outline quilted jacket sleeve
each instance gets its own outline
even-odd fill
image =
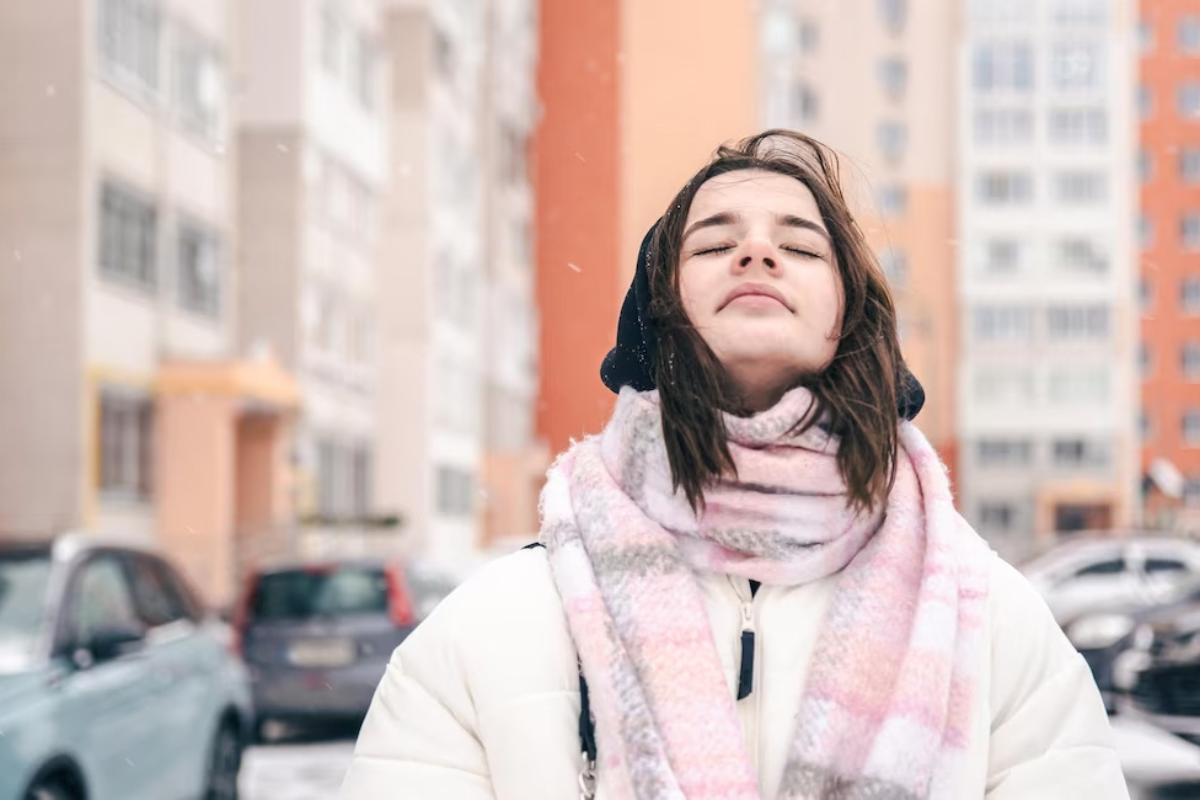
[[[1090,800],[1128,800],[1128,794],[1103,704],[1087,664],[1070,644],[1040,597],[1017,570],[998,560],[992,576],[992,645],[991,704],[992,717],[987,788],[987,800],[1058,800],[1062,798],[1086,798]]]
[[[495,800],[484,749],[477,735],[474,709],[454,700],[468,696],[466,692],[448,693],[443,690],[454,676],[456,664],[441,657],[447,630],[438,630],[450,621],[429,619],[393,655],[384,678],[378,688],[360,734],[352,763],[341,789],[340,800],[394,800],[398,798],[453,798],[457,800]],[[445,669],[441,677],[430,681],[429,670]]]

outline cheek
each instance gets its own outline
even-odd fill
[[[699,322],[697,315],[703,316],[703,301],[704,293],[703,286],[695,270],[689,269],[685,266],[681,271],[679,277],[679,284],[680,296],[683,308],[689,320],[695,325]]]

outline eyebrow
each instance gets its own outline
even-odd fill
[[[734,212],[721,212],[695,222],[685,230],[682,240],[686,241],[691,234],[700,229],[735,224],[741,220],[740,215]],[[805,218],[790,214],[777,215],[776,222],[780,226],[810,230],[820,234],[828,241],[832,238],[823,226]]]

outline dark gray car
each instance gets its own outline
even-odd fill
[[[391,654],[417,624],[417,600],[406,572],[401,566],[377,561],[339,561],[295,565],[265,570],[250,577],[235,623],[244,659],[250,671],[257,719],[256,732],[261,739],[266,723],[357,722],[365,715]]]

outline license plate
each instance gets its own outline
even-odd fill
[[[355,648],[353,642],[348,640],[315,640],[311,641],[299,641],[291,644],[288,651],[289,660],[292,665],[305,668],[327,668],[344,666],[353,662],[355,658]]]

